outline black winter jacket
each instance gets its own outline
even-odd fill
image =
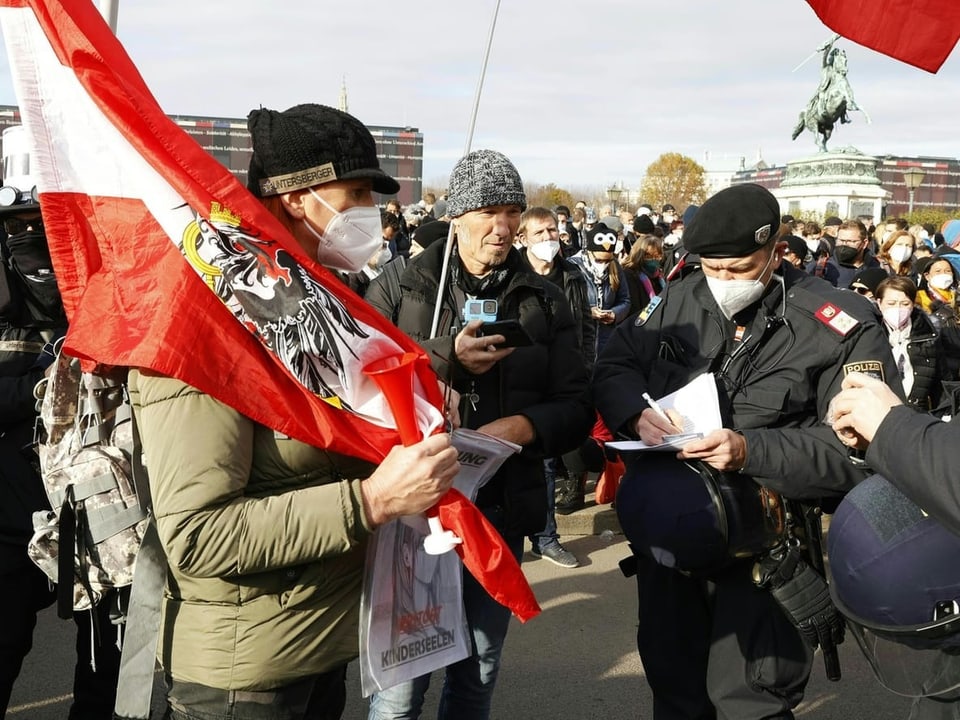
[[[25,548],[32,533],[32,512],[50,509],[37,468],[37,458],[32,446],[36,408],[36,401],[33,395],[34,386],[43,376],[43,369],[36,363],[46,340],[38,329],[8,327],[0,327],[0,568],[8,570],[30,564]]]
[[[537,434],[534,442],[506,461],[494,478],[481,490],[476,500],[479,508],[501,506],[506,514],[505,535],[526,535],[542,531],[546,520],[546,493],[542,458],[558,456],[582,444],[595,420],[588,396],[588,377],[581,353],[570,351],[578,347],[577,328],[562,290],[527,269],[516,250],[512,250],[506,262],[514,267],[512,275],[498,294],[499,319],[518,319],[533,341],[532,346],[520,347],[500,362],[499,417],[520,414],[530,420]],[[477,427],[470,420],[468,397],[477,378],[459,364],[454,353],[454,338],[462,325],[463,292],[449,283],[442,300],[438,337],[429,339],[437,295],[444,243],[434,243],[409,263],[400,280],[402,295],[399,307],[394,309],[383,287],[383,274],[374,280],[365,299],[426,349],[438,377],[451,382],[462,396],[461,413],[465,427]],[[458,262],[455,255],[450,264]]]
[[[946,354],[939,334],[928,317],[920,308],[916,306],[911,317],[912,326],[907,351],[914,374],[913,386],[906,401],[913,407],[926,413],[939,406],[942,394],[942,381],[955,379],[949,375],[946,363]]]
[[[585,277],[579,267],[572,262],[558,255],[555,260],[555,264],[562,274],[563,289],[574,317],[578,341],[583,352],[584,361],[590,375],[596,360],[593,349],[596,345],[597,325],[591,314],[589,298]],[[523,248],[520,252],[526,262],[527,249]]]

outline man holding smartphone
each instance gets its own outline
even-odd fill
[[[543,458],[557,456],[582,444],[594,420],[588,396],[588,375],[580,353],[569,351],[578,347],[578,329],[563,291],[525,266],[513,243],[526,202],[521,178],[510,160],[496,151],[477,149],[459,160],[451,173],[447,210],[456,231],[446,282],[440,287],[445,244],[436,242],[410,262],[400,280],[401,297],[397,308],[372,304],[427,349],[437,375],[460,393],[462,425],[521,445],[524,451],[510,458],[476,496],[476,504],[501,533],[519,561],[525,536],[543,531],[547,510]],[[464,578],[464,604],[475,650],[471,656],[446,668],[439,718],[487,719],[510,615],[467,574]],[[431,677],[425,676],[378,693],[371,701],[370,720],[418,716]],[[493,303],[476,301],[496,301],[496,321],[516,321],[523,333],[484,334],[482,328],[492,317]],[[436,304],[440,307],[438,337],[429,338]],[[373,291],[367,296],[384,299],[388,294]]]

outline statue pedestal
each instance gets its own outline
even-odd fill
[[[881,217],[882,208],[893,194],[882,188],[876,171],[878,159],[852,149],[848,151],[831,151],[788,162],[781,186],[772,191],[779,201],[782,211],[798,217],[813,215],[821,217],[838,216],[844,219],[855,219],[861,215],[868,215],[876,220]]]

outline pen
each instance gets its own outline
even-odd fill
[[[656,414],[672,425],[676,427],[676,426],[657,401],[652,398],[647,392],[643,392],[642,396],[646,401],[651,409],[653,409]]]

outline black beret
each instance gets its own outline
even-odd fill
[[[650,234],[654,233],[654,224],[652,219],[648,215],[644,214],[642,215],[637,215],[634,220],[633,225],[633,230],[637,235]]]
[[[859,271],[852,280],[849,286],[850,290],[859,287],[867,289],[872,293],[875,292],[879,283],[890,276],[885,269],[877,267],[875,268],[866,268]]]
[[[674,213],[676,212],[675,207],[671,204],[664,204],[662,207],[662,213],[666,213],[669,212]]]
[[[445,240],[449,232],[450,223],[443,221],[435,220],[431,220],[419,226],[414,232],[411,240],[424,249],[425,249],[436,241],[441,239]]]
[[[264,108],[254,110],[247,116],[253,151],[249,168],[247,187],[256,197],[265,197],[310,187],[337,180],[358,179],[372,179],[375,192],[392,195],[399,191],[399,183],[380,169],[375,141],[368,129],[355,117],[339,110],[319,104],[301,104],[281,112]]]
[[[843,222],[839,217],[835,216],[831,216],[826,219],[824,223],[824,227],[840,226]]]
[[[756,184],[743,184],[732,186],[720,191],[708,199],[699,209],[690,225],[685,227],[683,238],[684,248],[705,258],[729,258],[750,255],[766,245],[777,236],[781,218],[778,200],[765,188]]]
[[[803,261],[808,256],[808,248],[803,238],[791,234],[784,238],[788,245],[788,250]]]

